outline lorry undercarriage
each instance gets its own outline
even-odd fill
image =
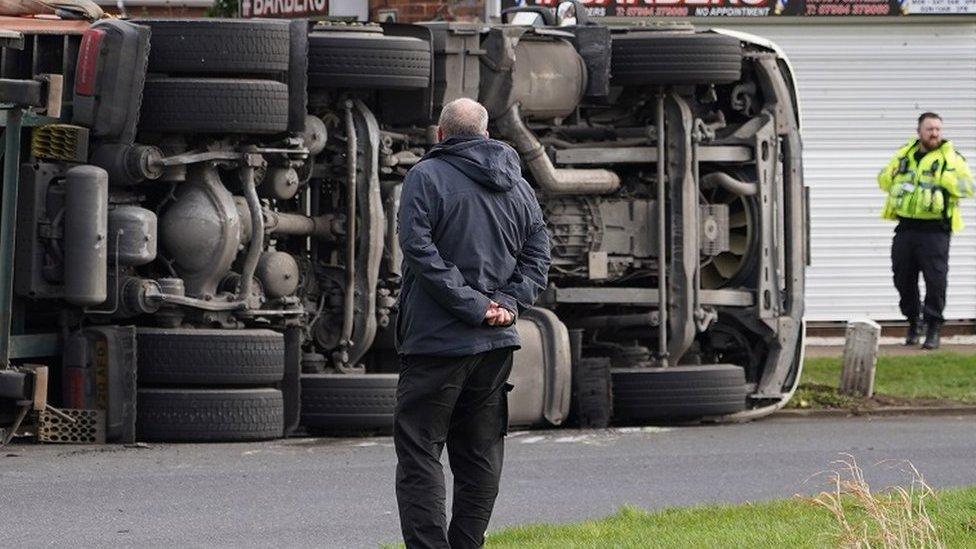
[[[509,413],[513,425],[600,425],[671,420],[759,417],[786,403],[797,381],[802,357],[806,215],[796,97],[788,62],[772,46],[752,37],[680,26],[609,28],[579,20],[573,25],[485,25],[442,23],[373,26],[254,20],[137,20],[104,22],[57,33],[26,31],[5,44],[0,70],[6,145],[3,203],[4,323],[0,377],[0,426],[9,426],[29,408],[38,412],[26,425],[65,440],[243,440],[280,437],[298,430],[337,432],[390,427],[398,367],[393,343],[401,257],[396,238],[396,216],[403,176],[435,142],[433,126],[442,105],[461,96],[479,100],[489,110],[491,135],[515,146],[546,215],[553,257],[549,286],[536,306],[518,320],[524,347],[515,355]],[[39,370],[47,374],[46,399],[57,407],[38,405]],[[54,112],[52,93],[63,104]]]

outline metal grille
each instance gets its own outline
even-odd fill
[[[57,415],[48,411],[39,411],[37,433],[39,442],[82,444],[103,444],[105,440],[105,411],[99,410],[61,409],[65,414],[74,419],[76,423],[69,423]]]
[[[88,145],[89,129],[80,126],[65,124],[50,124],[34,128],[32,133],[31,152],[34,157],[84,163],[88,157]]]

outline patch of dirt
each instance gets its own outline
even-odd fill
[[[864,399],[865,401],[878,406],[889,407],[898,406],[905,407],[909,406],[918,407],[942,407],[967,405],[967,403],[949,399],[927,398],[910,398],[876,394],[875,396],[869,399]]]
[[[821,384],[801,383],[787,408],[796,409],[847,409],[853,412],[895,407],[941,407],[964,406],[968,403],[949,399],[931,398],[914,398],[877,394],[870,398],[863,398],[842,394],[834,387]]]
[[[915,355],[919,356],[933,353],[933,351],[925,350],[918,346],[906,346],[899,344],[884,344],[879,347],[878,356],[894,356]],[[842,357],[844,350],[843,344],[837,345],[806,345],[805,352],[805,358],[824,357]],[[939,351],[945,351],[963,354],[976,354],[976,345],[947,342],[944,338]]]

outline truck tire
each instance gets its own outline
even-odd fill
[[[144,132],[179,133],[277,133],[287,131],[289,119],[289,92],[286,84],[275,81],[196,78],[151,78],[146,81],[139,129]]]
[[[228,385],[266,385],[280,382],[284,377],[285,343],[282,334],[269,330],[211,330],[140,328],[137,333],[137,371],[140,384],[149,385],[194,385],[199,386]]]
[[[392,431],[398,374],[307,374],[302,376],[301,400],[302,408],[302,424],[308,429],[331,431],[376,430]]]
[[[666,85],[728,83],[741,79],[742,49],[740,42],[736,38],[712,33],[635,32],[626,34],[613,35],[611,45],[611,83],[617,85]]]
[[[431,75],[431,57],[430,44],[420,39],[412,37],[389,36],[360,32],[314,32],[309,34],[308,80],[310,88],[423,89],[429,87]]]
[[[685,420],[726,414],[745,410],[749,391],[743,367],[728,364],[701,366],[679,366],[664,368],[624,368],[611,370],[614,420],[624,422],[641,422],[655,420]]]
[[[283,20],[148,19],[134,20],[139,25],[149,26],[151,30],[149,64],[149,71],[155,73],[198,75],[242,75],[286,73],[289,69],[289,52],[290,44],[289,21]]]
[[[283,404],[281,392],[275,389],[264,388],[260,389],[139,389],[137,403],[137,436],[139,440],[159,442],[224,442],[262,440],[280,438],[283,433]]]

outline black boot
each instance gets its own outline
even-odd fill
[[[933,322],[928,324],[925,341],[922,346],[923,349],[930,350],[938,349],[940,345],[940,324]]]
[[[913,346],[918,345],[922,330],[921,324],[919,320],[909,321],[905,343],[906,346]]]

